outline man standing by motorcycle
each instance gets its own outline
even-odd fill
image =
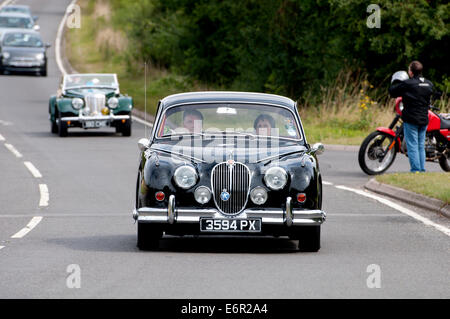
[[[422,76],[423,66],[419,61],[412,61],[409,66],[408,71],[409,79],[406,75],[404,71],[397,72],[393,75],[391,85],[389,89],[389,94],[395,98],[401,96],[404,108],[402,112],[402,116],[404,131],[404,138],[406,143],[408,156],[411,168],[411,172],[425,172],[425,139],[428,122],[428,111],[433,90],[433,84]]]

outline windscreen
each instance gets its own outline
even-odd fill
[[[118,84],[115,76],[108,74],[74,74],[72,75],[66,75],[64,83],[65,89],[68,89],[80,87],[103,87],[118,88]]]
[[[25,33],[12,33],[10,34],[6,34],[4,37],[3,42],[3,46],[22,47],[43,47],[43,43],[41,39],[38,35]]]
[[[0,18],[0,28],[16,28],[29,29],[33,28],[34,23],[32,19],[31,18],[21,17],[7,17],[3,16],[1,17]]]
[[[282,107],[254,104],[244,104],[232,103],[230,104],[205,104],[177,106],[167,109],[161,118],[157,132],[157,137],[165,137],[173,135],[203,133],[209,133],[213,134],[218,132],[222,133],[251,134],[257,136],[279,137],[299,140],[302,139],[300,131],[293,114],[290,110]]]

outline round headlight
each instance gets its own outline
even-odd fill
[[[270,167],[266,172],[264,176],[264,180],[266,184],[270,189],[274,190],[278,190],[282,189],[286,185],[288,177],[287,173],[286,172],[283,168],[279,167]]]
[[[2,55],[4,59],[8,59],[10,57],[10,53],[8,52],[3,52]]]
[[[268,195],[266,189],[265,189],[262,187],[258,186],[253,189],[250,194],[250,197],[253,203],[257,205],[261,205],[265,203],[267,201]]]
[[[184,189],[188,189],[192,187],[196,184],[198,176],[195,169],[193,167],[189,166],[181,166],[176,169],[174,173],[174,178],[175,182],[179,187]]]
[[[195,190],[194,195],[197,202],[201,204],[205,204],[210,201],[211,197],[211,192],[208,188],[204,186],[200,186]]]
[[[44,56],[45,57],[43,53],[39,53],[36,55],[36,59],[39,60],[44,60]]]
[[[74,109],[78,110],[82,108],[84,104],[83,100],[80,98],[75,98],[73,99],[72,100],[72,105]]]
[[[116,97],[112,97],[108,99],[108,104],[109,108],[113,109],[117,108],[117,107],[119,103],[119,101]]]

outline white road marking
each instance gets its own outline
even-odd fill
[[[48,188],[46,184],[39,184],[40,194],[40,199],[39,206],[42,207],[48,206],[49,198],[49,192]]]
[[[355,189],[340,185],[337,185],[336,188],[353,192],[360,195],[376,200],[409,216],[425,224],[425,225],[433,227],[438,230],[442,232],[448,236],[450,236],[450,229],[442,225],[436,223],[410,210],[395,203],[391,201],[373,194],[367,192],[362,190]]]
[[[4,248],[6,246],[0,246],[0,250]]]
[[[322,184],[327,185],[333,185],[333,183],[325,181],[322,181]]]
[[[67,9],[76,3],[77,0],[72,0],[72,1],[66,9],[66,11],[62,19],[58,28],[57,34],[55,42],[55,52],[57,65],[59,69],[63,76],[67,74],[69,73],[66,71],[62,62],[61,51],[61,39],[63,35],[63,32],[66,21],[69,14],[68,10]]]
[[[11,144],[6,143],[4,144],[6,148],[18,158],[19,158],[23,157],[21,153]]]
[[[38,169],[30,162],[25,161],[24,164],[35,178],[42,178],[42,176]]]
[[[134,116],[131,118],[139,123],[143,124],[150,127],[153,127],[153,124],[147,121],[141,119],[135,116]]]
[[[38,216],[34,217],[33,217],[26,227],[25,227],[11,237],[12,238],[22,238],[27,234],[40,223],[43,218],[44,217]]]
[[[5,139],[0,133],[0,141],[5,141]]]

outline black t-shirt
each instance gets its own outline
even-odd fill
[[[428,125],[428,108],[429,110],[431,96],[433,92],[433,84],[428,80],[420,76],[403,81],[397,81],[392,84],[389,89],[389,94],[395,98],[401,96],[404,108],[402,112],[402,117],[403,121],[408,123],[422,126],[424,125]]]

